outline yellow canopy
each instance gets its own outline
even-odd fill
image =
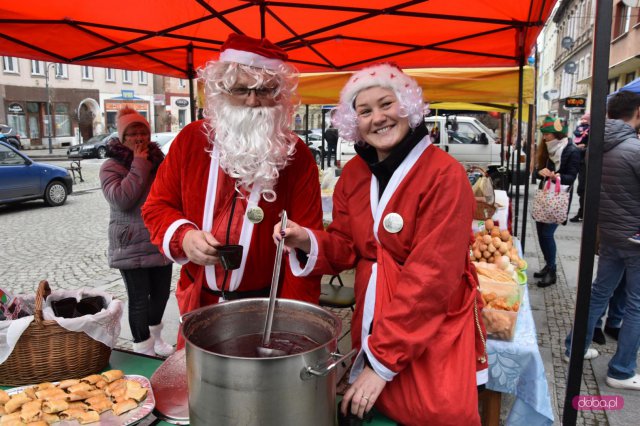
[[[471,109],[489,111],[507,111],[518,106],[518,67],[508,67],[506,68],[444,68],[410,69],[403,70],[416,79],[423,89],[425,101],[430,102],[433,109]],[[300,75],[298,92],[303,104],[334,104],[338,101],[340,91],[352,73],[346,72],[332,72],[330,73],[309,73]],[[534,103],[534,69],[528,66],[524,68],[523,83],[523,101],[525,105]]]

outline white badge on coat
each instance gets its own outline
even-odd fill
[[[393,212],[386,215],[383,220],[383,226],[386,231],[390,233],[398,233],[402,229],[404,224],[403,219],[398,213]]]
[[[257,206],[255,207],[249,208],[246,214],[249,221],[253,223],[253,224],[257,224],[263,221],[264,217],[264,213],[263,209]]]

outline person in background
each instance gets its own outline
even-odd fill
[[[586,151],[588,147],[590,126],[590,114],[586,113],[581,117],[580,122],[574,131],[574,137],[573,142],[581,151],[581,160],[578,178],[577,192],[579,199],[579,209],[577,213],[570,221],[574,223],[581,222],[583,218],[584,200],[584,194],[586,179]]]
[[[294,68],[286,63],[287,53],[267,40],[231,34],[221,48],[219,61],[209,61],[199,74],[205,83],[205,119],[189,124],[178,134],[164,163],[160,168],[148,199],[143,208],[144,221],[151,233],[152,241],[167,257],[182,265],[176,296],[181,314],[221,301],[251,297],[268,297],[276,249],[271,242],[273,227],[278,221],[283,210],[292,218],[312,229],[322,229],[322,214],[318,168],[309,149],[289,128],[295,108],[293,101],[297,84],[297,74]],[[281,276],[280,297],[318,303],[320,292],[320,278],[295,278],[289,270]],[[218,249],[229,244],[242,246],[241,263],[237,269],[223,269]],[[178,348],[185,343],[180,336]]]
[[[174,347],[164,341],[161,336],[163,315],[169,297],[172,272],[172,262],[168,259],[151,243],[149,232],[142,221],[141,208],[147,198],[151,186],[164,156],[157,144],[150,142],[150,126],[144,117],[132,109],[125,107],[118,112],[117,121],[117,128],[119,139],[112,139],[108,144],[108,160],[103,163],[99,174],[103,193],[110,207],[108,262],[109,266],[120,270],[127,291],[129,324],[133,338],[133,352],[151,355],[170,356],[174,351]]]
[[[606,340],[605,333],[617,341],[623,319],[626,302],[626,273],[623,274],[617,287],[609,301],[606,313],[606,320],[603,333],[603,317],[599,318],[595,327],[592,341],[597,344],[606,345]]]
[[[355,267],[356,304],[351,331],[353,347],[360,350],[351,370],[350,387],[344,395],[340,411],[343,416],[354,415],[361,418],[374,406],[387,416],[403,425],[480,425],[476,384],[487,382],[486,359],[477,278],[468,255],[475,200],[464,169],[454,158],[431,143],[423,117],[426,112],[421,90],[416,81],[391,64],[378,64],[354,73],[342,90],[334,118],[341,137],[356,142],[357,156],[346,164],[334,192],[333,221],[326,231],[311,229],[291,220],[283,231],[278,223],[274,229],[274,241],[284,238],[293,272],[298,276],[332,275]],[[299,261],[301,253],[307,254],[306,263]]]
[[[543,178],[540,186],[544,185],[545,179],[555,179],[560,176],[561,185],[573,185],[579,171],[581,158],[581,151],[567,139],[567,125],[562,119],[546,116],[540,128],[543,138],[537,149],[537,163],[538,175]],[[542,278],[536,285],[542,288],[556,284],[556,245],[554,235],[558,224],[536,222],[536,226],[539,244],[545,260],[545,267],[534,274],[534,278]]]
[[[337,166],[336,161],[337,163],[337,146],[339,137],[338,130],[334,127],[332,123],[331,123],[329,128],[325,132],[325,138],[327,145],[327,166],[331,168],[331,159],[333,154],[334,162],[333,166]]]
[[[606,383],[613,388],[640,390],[640,375],[636,373],[638,351],[640,342],[640,247],[630,242],[627,237],[640,227],[640,140],[637,133],[640,128],[640,95],[626,90],[612,95],[607,104],[607,118],[605,125],[602,165],[602,178],[600,190],[599,231],[600,238],[598,267],[596,277],[592,284],[586,340],[590,343],[596,322],[603,316],[612,296],[618,287],[622,277],[626,273],[626,303],[621,326],[618,335],[616,351],[608,365]],[[572,343],[571,331],[565,341],[565,356],[569,356]],[[598,356],[598,351],[589,347],[584,355],[593,358]]]

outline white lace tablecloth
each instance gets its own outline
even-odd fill
[[[514,339],[512,342],[487,339],[487,347],[489,366],[489,378],[487,388],[494,391],[513,394],[516,398],[506,422],[510,426],[525,426],[552,425],[554,419],[549,390],[544,368],[538,346],[535,326],[529,302],[528,290],[526,287],[518,317]]]

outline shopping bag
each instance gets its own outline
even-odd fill
[[[566,222],[568,216],[570,191],[570,186],[560,184],[560,179],[558,176],[552,183],[551,179],[547,180],[542,189],[537,190],[533,203],[532,212],[532,216],[536,222],[561,224]]]
[[[473,192],[476,200],[476,209],[474,213],[474,219],[479,220],[485,220],[491,218],[496,211],[495,202],[495,194],[492,180],[483,169],[476,167],[472,167],[467,172],[468,174],[479,172],[480,175],[475,182],[472,187]]]

